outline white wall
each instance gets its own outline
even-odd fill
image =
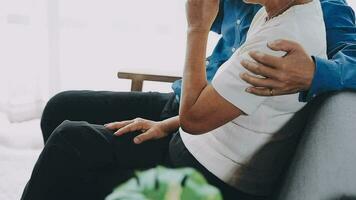
[[[129,90],[129,82],[116,79],[116,73],[121,69],[138,72],[143,72],[180,75],[183,67],[185,48],[185,30],[186,32],[184,1],[178,0],[162,0],[140,1],[112,0],[95,1],[79,0],[61,0],[59,4],[61,30],[60,39],[60,55],[62,82],[62,90],[74,89],[123,90]],[[160,85],[149,83],[144,86],[144,90],[159,90],[170,91],[170,84]],[[216,40],[216,35],[212,42]]]
[[[354,10],[355,12],[356,8],[356,0],[349,0],[347,1]]]

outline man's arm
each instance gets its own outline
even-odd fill
[[[354,11],[343,2],[334,3],[327,2],[323,3],[323,9],[327,31],[328,51],[329,60],[309,56],[299,44],[288,41],[281,40],[270,44],[269,47],[274,50],[282,50],[289,53],[281,59],[273,56],[261,54],[256,54],[256,52],[251,52],[251,57],[259,63],[244,61],[241,63],[245,68],[253,73],[266,77],[267,78],[259,78],[246,74],[241,77],[253,86],[247,89],[247,91],[257,95],[266,96],[270,96],[273,88],[272,95],[281,95],[300,92],[300,101],[308,101],[320,94],[325,92],[346,89],[356,89],[356,29]],[[259,85],[266,85],[266,87],[255,87]]]
[[[337,53],[332,59],[328,60],[314,57],[316,67],[315,71],[315,75],[311,86],[308,91],[304,91],[300,93],[300,101],[309,101],[314,97],[322,93],[332,91],[336,91],[346,89],[352,89],[356,90],[356,42],[352,45],[345,45],[345,48]]]
[[[212,31],[218,34],[221,34],[222,22],[223,22],[224,14],[224,1],[221,1],[219,4],[219,9],[216,17],[210,29]]]

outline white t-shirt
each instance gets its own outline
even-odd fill
[[[293,6],[282,14],[266,22],[267,13],[263,7],[255,16],[248,32],[246,41],[232,56],[229,60],[220,67],[212,82],[213,86],[221,96],[243,111],[246,115],[241,116],[222,126],[203,135],[191,135],[180,129],[182,139],[187,148],[196,159],[212,173],[225,182],[245,192],[260,195],[267,195],[271,193],[275,183],[282,170],[282,164],[286,158],[285,151],[292,142],[293,130],[286,131],[282,128],[305,104],[298,101],[298,94],[268,97],[261,97],[250,94],[244,91],[249,85],[239,78],[239,74],[246,71],[240,64],[241,59],[251,59],[248,55],[249,51],[256,50],[276,56],[283,56],[286,52],[276,52],[269,49],[266,43],[279,39],[285,39],[295,41],[302,45],[308,54],[320,57],[326,58],[326,34],[322,11],[319,0],[315,0],[306,4]]]

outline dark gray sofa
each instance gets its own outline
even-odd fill
[[[281,200],[317,200],[356,199],[356,92],[346,91],[321,96],[313,101],[295,116],[298,125],[305,123],[305,126],[293,127],[300,129],[301,133],[296,143],[296,150],[291,153],[291,159],[281,180],[280,186],[274,195],[274,199]]]

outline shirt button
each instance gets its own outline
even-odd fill
[[[234,52],[236,51],[236,48],[232,48],[231,51]]]
[[[241,20],[239,18],[236,22],[237,25],[240,25],[241,24]]]

